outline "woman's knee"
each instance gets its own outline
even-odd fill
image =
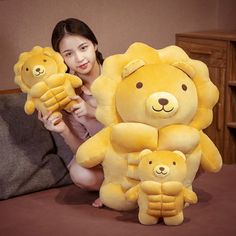
[[[69,170],[71,178],[74,183],[75,184],[81,188],[89,190],[99,190],[100,186],[102,182],[103,177],[102,173],[99,173],[96,169],[92,168],[90,169],[84,168],[80,166],[76,163],[75,163],[70,166]]]

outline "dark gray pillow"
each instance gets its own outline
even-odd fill
[[[24,111],[24,104],[26,100],[26,95],[22,93],[14,94],[0,95],[0,171],[0,199],[6,199],[15,196],[54,187],[70,184],[71,180],[66,166],[72,157],[72,153],[64,142],[60,136],[51,133],[45,129],[37,117],[37,111],[32,115],[26,115]]]

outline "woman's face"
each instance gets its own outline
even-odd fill
[[[97,45],[94,45],[91,41],[86,38],[82,36],[76,35],[65,35],[61,41],[60,40],[59,49],[61,54],[67,66],[79,76],[83,77],[83,75],[89,75],[93,70],[94,69],[97,62],[96,58],[96,54],[95,52],[97,49]]]

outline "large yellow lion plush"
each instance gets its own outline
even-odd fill
[[[142,43],[135,43],[123,54],[111,56],[105,60],[102,75],[93,83],[92,92],[98,103],[96,114],[97,119],[103,123],[106,127],[79,147],[76,155],[78,164],[88,168],[102,164],[105,178],[100,190],[100,198],[105,205],[111,208],[119,210],[128,210],[137,206],[125,199],[125,192],[138,183],[137,166],[140,160],[139,153],[144,149],[173,151],[178,150],[184,153],[186,157],[187,173],[183,184],[190,189],[200,164],[207,171],[216,172],[221,168],[222,160],[218,150],[209,138],[201,131],[210,125],[213,114],[212,110],[218,99],[219,94],[217,89],[210,80],[207,67],[201,62],[190,59],[182,49],[176,46],[171,46],[160,50],[156,50]]]
[[[50,112],[54,113],[64,109],[70,112],[70,108],[75,102],[70,97],[76,96],[74,89],[82,85],[81,79],[76,76],[66,73],[67,68],[63,61],[63,59],[59,53],[55,52],[52,48],[48,47],[43,48],[39,46],[35,46],[31,51],[22,53],[20,54],[18,62],[14,66],[15,77],[15,81],[20,87],[23,92],[27,93],[27,100],[24,109],[27,114],[32,114],[36,108],[44,115]]]
[[[184,154],[178,151],[170,152],[172,151],[158,151],[152,152],[146,149],[140,153],[141,159],[137,172],[141,182],[127,191],[125,196],[131,201],[138,201],[139,209],[139,222],[146,225],[156,224],[161,217],[166,225],[178,225],[182,223],[184,218],[183,210],[185,202],[190,203],[197,203],[197,197],[195,193],[184,186],[183,182],[186,176],[187,170],[186,159]]]

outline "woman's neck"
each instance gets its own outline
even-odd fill
[[[93,68],[88,74],[83,75],[79,75],[75,74],[78,76],[82,79],[84,85],[89,89],[90,89],[90,87],[94,81],[101,73],[101,67],[99,63],[97,62],[96,62]]]

